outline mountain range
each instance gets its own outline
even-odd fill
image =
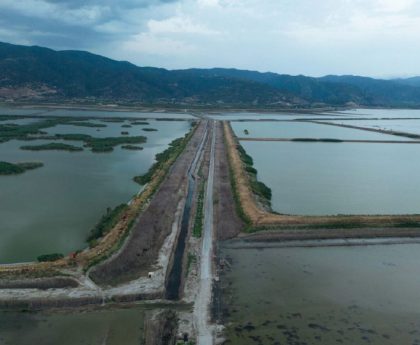
[[[126,102],[149,105],[209,106],[218,107],[305,108],[331,106],[420,107],[420,77],[388,80],[356,76],[339,76],[331,75],[318,78],[299,75],[299,76],[224,68],[173,70],[149,67],[140,67],[125,61],[117,61],[83,51],[58,51],[36,46],[23,46],[0,42],[0,100],[12,101],[53,101],[80,100]]]

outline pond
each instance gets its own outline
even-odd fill
[[[38,312],[20,312],[0,311],[0,345],[31,345],[35,344],[50,345],[106,345],[137,345],[142,343],[144,334],[144,322],[145,310],[138,307],[124,308],[84,311]]]
[[[251,123],[239,122],[233,122],[231,125],[235,133],[239,137],[266,138],[286,138],[290,139],[297,138],[323,138],[349,140],[355,140],[411,140],[407,138],[368,131],[341,127],[322,124],[306,122],[255,122]],[[245,134],[245,130],[247,130],[249,134]]]
[[[255,167],[258,171],[258,179],[273,190],[272,206],[275,211],[286,214],[309,215],[364,214],[420,214],[420,185],[417,181],[420,161],[412,158],[419,156],[420,146],[403,144],[359,143],[312,143],[290,142],[261,142],[241,141],[242,146],[253,158]]]
[[[159,130],[155,132],[142,131],[143,126],[135,126],[121,129],[121,123],[107,123],[107,127],[101,128],[99,132],[92,128],[61,125],[46,130],[51,133],[69,132],[90,134],[95,137],[113,135],[120,136],[121,130],[127,130],[132,135],[145,135],[148,139],[147,143],[139,145],[145,148],[141,151],[133,150],[125,150],[117,146],[112,153],[92,153],[87,147],[81,152],[51,151],[28,151],[19,149],[24,145],[35,145],[52,142],[48,140],[22,141],[13,140],[0,145],[0,160],[11,162],[44,162],[44,167],[26,172],[20,175],[0,176],[0,263],[8,263],[22,261],[33,261],[38,255],[55,252],[66,254],[86,246],[85,240],[91,228],[97,223],[108,207],[113,207],[129,201],[142,187],[132,181],[133,176],[144,174],[153,163],[155,155],[167,148],[172,140],[184,136],[190,127],[190,122],[180,121],[171,122],[157,121],[152,126]],[[67,141],[65,143],[81,147],[84,143]]]
[[[231,268],[221,276],[225,287],[223,299],[227,308],[227,344],[236,345],[275,344],[318,344],[327,345],[346,344],[403,345],[420,344],[420,300],[419,296],[420,276],[420,244],[337,247],[291,248],[272,248],[238,249],[226,243],[221,252],[231,263]]]

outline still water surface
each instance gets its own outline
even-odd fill
[[[143,144],[144,150],[140,151],[124,150],[117,146],[111,153],[92,153],[88,148],[81,152],[49,151],[22,151],[19,146],[41,144],[51,142],[42,140],[28,142],[15,140],[0,144],[0,160],[12,162],[39,161],[44,163],[44,167],[13,176],[0,176],[0,263],[8,263],[20,261],[31,261],[41,254],[56,252],[65,254],[85,247],[85,240],[89,231],[105,212],[107,207],[114,207],[121,203],[127,202],[142,188],[131,180],[135,176],[145,173],[154,161],[155,155],[164,150],[173,139],[183,136],[190,127],[190,122],[168,122],[158,121],[152,125],[158,132],[145,132],[141,130],[142,126],[121,129],[121,124],[112,123],[98,132],[95,128],[88,128],[62,125],[46,130],[51,133],[85,133],[94,136],[120,136],[121,130],[127,130],[132,135],[145,135],[148,139],[147,143]],[[82,142],[64,142],[82,147]]]
[[[229,312],[227,332],[228,344],[236,345],[267,344],[311,344],[334,345],[338,344],[353,345],[369,344],[382,345],[405,345],[420,344],[420,268],[418,264],[420,257],[420,245],[416,244],[349,247],[287,248],[253,249],[233,249],[228,246],[222,249],[222,254],[232,260],[232,268],[222,278],[225,286],[230,286],[225,297]]]
[[[35,344],[44,345],[101,345],[105,344],[110,345],[137,345],[142,343],[144,331],[144,310],[140,308],[132,308],[128,309],[116,309],[100,310],[80,312],[76,311],[72,312],[61,312],[25,313],[0,311],[0,345],[31,345]]]
[[[242,145],[253,158],[255,167],[258,171],[258,179],[271,188],[273,193],[272,204],[274,210],[280,213],[306,215],[365,214],[420,214],[420,184],[416,183],[420,166],[420,160],[413,158],[419,156],[420,146],[404,144],[352,143],[310,143],[288,142],[252,142],[242,141]]]
[[[286,138],[290,139],[297,138],[314,138],[319,139],[323,138],[349,140],[355,139],[360,140],[411,140],[407,138],[390,135],[369,131],[354,129],[315,123],[299,122],[255,122],[251,123],[241,122],[233,122],[231,125],[236,135],[240,137],[265,138]],[[248,130],[249,134],[245,134],[244,130]]]

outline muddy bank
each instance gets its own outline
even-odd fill
[[[28,279],[0,279],[0,289],[52,289],[61,288],[78,287],[79,283],[75,279],[62,277],[58,277],[56,278],[50,278]]]
[[[144,344],[147,345],[170,345],[175,344],[177,338],[178,320],[177,316],[175,312],[171,310],[159,310],[148,312],[146,315],[144,329],[145,329]]]
[[[185,173],[188,169],[196,153],[196,149],[200,142],[205,130],[205,123],[201,123],[195,132],[184,151],[178,158],[171,168],[169,173],[150,202],[148,206],[138,219],[132,230],[130,236],[125,245],[120,252],[107,261],[92,270],[91,276],[94,281],[100,284],[106,284],[113,285],[134,279],[141,275],[146,275],[156,261],[158,253],[165,239],[170,233],[178,205],[186,194],[187,178]]]
[[[238,216],[230,179],[231,179],[226,145],[224,136],[223,125],[221,122],[216,122],[215,163],[214,195],[215,205],[215,213],[214,217],[216,228],[216,232],[218,240],[224,240],[232,238],[238,235],[244,227],[244,224],[240,217]]]
[[[240,239],[247,242],[284,241],[317,240],[344,239],[360,239],[403,238],[420,238],[420,228],[356,228],[352,229],[319,229],[297,230],[275,230],[263,231],[256,233],[240,236]]]
[[[104,306],[109,303],[129,303],[148,300],[156,300],[162,298],[162,294],[158,293],[143,294],[137,293],[139,294],[116,295],[109,299],[99,296],[72,298],[34,298],[26,300],[20,299],[14,299],[0,300],[0,309],[5,310],[28,310],[33,311],[58,308],[77,308],[98,305]]]

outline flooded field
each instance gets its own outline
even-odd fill
[[[415,134],[420,134],[420,119],[401,120],[397,120],[391,119],[393,120],[355,120],[327,121],[331,123],[348,125],[376,129],[387,130],[410,133]]]
[[[286,214],[312,215],[359,214],[420,214],[420,184],[413,182],[418,180],[419,161],[412,158],[419,155],[419,145],[364,143],[310,143],[288,142],[252,142],[244,141],[240,143],[253,158],[255,167],[258,171],[258,179],[263,182],[272,189],[272,206],[275,211]]]
[[[297,138],[323,138],[348,140],[346,139],[369,140],[411,140],[407,138],[390,135],[368,131],[314,123],[300,122],[233,122],[231,125],[236,135],[240,137],[265,138],[286,138],[290,139]],[[247,129],[248,134],[244,133]]]
[[[297,113],[293,114],[279,113],[261,113],[241,112],[235,113],[234,112],[230,113],[210,114],[207,117],[217,120],[242,121],[251,120],[291,120],[313,118],[328,118],[335,117],[339,118],[346,115],[337,114],[335,113],[328,113],[328,115],[308,114],[303,114]]]
[[[352,109],[354,110],[341,111],[337,112],[325,113],[323,114],[339,115],[352,116],[366,118],[420,118],[420,110],[416,109],[417,110],[405,109]]]
[[[420,259],[420,244],[341,247],[288,248],[252,249],[236,249],[237,246],[227,243],[221,252],[231,263],[230,269],[222,275],[222,282],[225,287],[223,299],[227,308],[226,323],[226,344],[239,345],[277,344],[298,345],[334,345],[338,344],[351,345],[369,344],[376,345],[407,345],[420,344],[420,300],[419,296],[420,270],[418,263]]]
[[[142,187],[132,181],[133,177],[145,173],[153,163],[155,155],[167,148],[171,141],[184,135],[190,129],[190,122],[182,121],[150,121],[150,125],[134,125],[130,128],[120,127],[130,122],[110,123],[91,121],[107,125],[102,128],[90,128],[67,125],[60,125],[44,130],[50,134],[63,133],[76,133],[89,134],[94,137],[121,136],[121,131],[127,131],[131,135],[143,135],[148,138],[146,143],[142,144],[143,150],[125,150],[118,146],[111,152],[103,153],[94,153],[86,148],[80,152],[52,151],[31,151],[21,150],[20,146],[42,144],[52,142],[47,140],[25,141],[14,140],[0,144],[0,160],[14,163],[27,161],[44,162],[44,167],[18,175],[0,176],[0,263],[8,263],[20,261],[34,261],[38,255],[56,252],[66,254],[86,246],[85,240],[91,228],[97,223],[108,207],[113,207],[129,201]],[[65,141],[64,143],[82,147],[84,142],[76,141]],[[158,131],[146,132],[141,129],[154,127]]]
[[[127,309],[110,309],[91,311],[80,311],[44,312],[40,313],[28,312],[20,312],[0,311],[0,345],[30,345],[34,344],[51,345],[101,345],[105,344],[110,345],[137,345],[142,343],[144,331],[144,318],[145,310],[139,307]]]

